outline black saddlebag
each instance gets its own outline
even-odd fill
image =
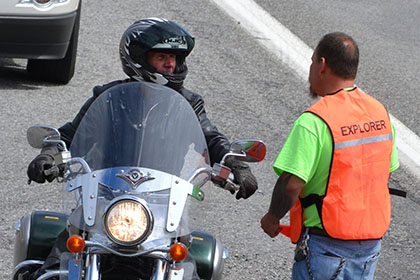
[[[68,215],[63,213],[48,211],[35,211],[24,216],[15,225],[16,232],[15,236],[14,255],[14,263],[15,267],[19,263],[25,260],[44,260],[48,255],[57,237],[66,227],[66,223]]]
[[[227,253],[219,241],[213,236],[204,232],[194,231],[191,233],[192,237],[192,241],[190,249],[190,253],[194,259],[196,263],[197,268],[197,272],[201,279],[221,279],[223,268],[223,259],[227,257],[226,255]]]

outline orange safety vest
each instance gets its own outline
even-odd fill
[[[383,237],[388,229],[390,223],[391,209],[390,195],[388,185],[390,166],[393,144],[392,129],[389,116],[384,106],[374,98],[356,88],[351,91],[341,90],[335,94],[327,95],[310,107],[307,111],[319,116],[327,125],[331,133],[333,142],[333,150],[329,175],[325,195],[310,194],[304,198],[299,198],[290,211],[290,226],[283,226],[282,233],[290,237],[293,243],[297,242],[301,234],[303,222],[302,209],[315,203],[324,229],[329,236],[336,239],[349,240],[377,239]]]

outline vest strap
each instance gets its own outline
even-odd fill
[[[304,198],[299,198],[302,206],[302,208],[306,208],[313,204],[315,204],[319,205],[322,201],[323,196],[320,196],[316,194],[311,194]],[[405,191],[389,187],[389,193],[392,195],[394,195],[406,198],[407,194],[407,192]]]
[[[393,188],[389,188],[389,193],[392,195],[394,195],[406,198],[407,193],[404,191],[397,189]]]
[[[316,194],[311,194],[304,198],[299,198],[302,206],[302,208],[306,208],[313,204],[317,204],[321,202],[323,197]]]

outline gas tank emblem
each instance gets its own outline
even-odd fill
[[[154,177],[147,175],[146,175],[141,171],[136,169],[132,169],[125,173],[117,174],[116,176],[124,180],[128,183],[129,183],[132,189],[135,190],[141,184],[147,181],[156,179]]]

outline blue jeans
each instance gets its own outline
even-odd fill
[[[339,240],[312,234],[310,234],[308,242],[308,257],[310,269],[312,271],[313,279],[308,272],[307,261],[305,260],[293,263],[292,280],[330,280],[336,273],[336,280],[370,280],[374,278],[374,274],[380,253],[381,245],[381,240],[347,241]]]

